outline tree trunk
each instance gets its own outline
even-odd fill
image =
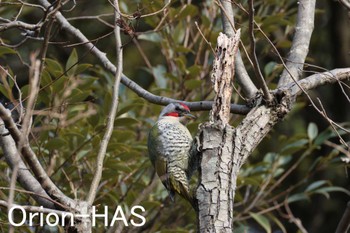
[[[268,104],[263,101],[261,95],[256,96],[254,100],[256,106],[250,111],[242,122],[235,129],[228,124],[232,85],[232,76],[234,73],[234,56],[236,47],[233,45],[239,41],[239,33],[232,39],[226,38],[222,39],[220,34],[218,41],[216,58],[214,62],[212,79],[214,88],[216,95],[210,117],[210,121],[200,126],[198,141],[202,156],[199,186],[197,190],[199,232],[233,232],[233,209],[234,197],[236,189],[237,176],[240,168],[248,157],[257,146],[276,123],[282,119],[290,110],[295,97],[283,91],[274,93],[273,98]]]
[[[285,96],[282,100],[282,102],[270,107],[262,105],[254,108],[250,112],[236,129],[228,125],[223,127],[210,123],[206,123],[200,128],[199,141],[202,156],[200,178],[200,182],[197,191],[199,227],[200,232],[233,232],[233,206],[238,172],[245,161],[257,146],[277,122],[281,120],[286,113],[290,111],[291,102],[289,97]]]

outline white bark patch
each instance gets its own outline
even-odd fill
[[[233,86],[233,77],[235,72],[234,63],[234,58],[238,48],[240,36],[240,30],[237,30],[235,36],[230,38],[221,32],[217,40],[216,53],[216,57],[213,63],[213,70],[211,78],[216,95],[214,101],[213,108],[210,114],[210,123],[216,122],[225,125],[228,123],[230,111],[230,105]]]

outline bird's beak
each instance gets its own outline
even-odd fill
[[[191,119],[196,119],[197,117],[189,113],[187,113],[183,115],[186,116],[184,117]]]

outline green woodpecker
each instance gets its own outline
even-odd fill
[[[193,198],[190,192],[189,185],[189,180],[192,174],[198,165],[194,164],[196,153],[190,152],[194,150],[192,144],[193,140],[189,131],[182,123],[185,117],[195,118],[190,112],[189,107],[182,103],[169,103],[161,112],[157,121],[150,131],[148,139],[148,149],[150,159],[156,171],[162,182],[167,189],[172,200],[174,200],[175,193],[177,193],[192,203],[193,203]]]

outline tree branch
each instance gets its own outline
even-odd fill
[[[254,22],[255,24],[254,17],[254,5],[253,0],[249,0],[249,35],[251,47],[250,53],[251,55],[254,68],[255,75],[259,83],[259,85],[263,92],[265,99],[269,102],[271,101],[272,97],[267,86],[267,85],[261,72],[258,60],[256,53],[256,43],[254,33]]]
[[[48,214],[53,213],[63,216],[70,214],[73,214],[74,217],[74,214],[70,212],[63,211],[57,210],[54,208],[46,207],[46,208],[34,206],[24,205],[20,205],[14,204],[10,206],[8,204],[8,203],[2,200],[0,200],[0,206],[6,207],[20,207],[27,211],[31,212],[40,213],[44,213]]]
[[[350,10],[350,2],[347,0],[338,0],[349,12]]]
[[[240,51],[238,50],[235,57],[235,67],[236,71],[235,76],[237,81],[242,89],[242,90],[246,97],[250,99],[254,97],[256,94],[258,90],[250,78],[248,74],[242,59]],[[230,37],[231,37],[235,34],[234,29],[234,14],[232,4],[230,1],[224,0],[220,0],[221,17],[223,26],[223,30],[226,35]]]
[[[347,233],[350,228],[350,202],[348,202],[346,208],[346,209],[339,223],[335,233]]]
[[[4,23],[0,24],[0,32],[13,28],[18,28],[26,31],[27,30],[32,31],[36,31],[40,29],[41,25],[40,23],[38,24],[30,24],[20,21],[9,21],[11,20],[1,18],[1,21],[5,21],[7,23]]]
[[[292,76],[295,80],[299,80],[301,75],[305,60],[309,50],[310,41],[314,26],[315,4],[315,0],[300,0],[299,3],[296,27],[291,49],[287,58],[286,68],[283,71],[278,84],[278,87],[284,86],[293,81]]]
[[[84,34],[83,34],[76,28],[71,25],[60,12],[56,12],[56,18],[57,22],[61,25],[62,28],[82,42],[85,47],[101,62],[104,67],[115,75],[116,73],[116,67],[110,62],[105,53],[101,51],[92,43],[88,40]],[[140,97],[150,102],[155,104],[166,105],[172,102],[177,102],[183,100],[178,100],[161,96],[155,95],[149,92],[127,77],[126,75],[122,74],[121,79],[121,83],[123,84],[133,91]],[[211,110],[212,101],[201,101],[199,102],[187,102],[188,106],[194,111],[205,110]],[[239,114],[245,114],[251,109],[244,105],[231,104],[231,112]],[[50,6],[50,3],[46,0],[38,0],[46,8]],[[241,87],[244,88],[248,88],[249,90],[253,90],[252,86],[247,84]],[[251,94],[247,96],[255,96]],[[244,82],[248,82],[245,79]]]
[[[95,199],[99,184],[102,176],[103,164],[104,159],[109,141],[112,134],[118,106],[119,102],[118,99],[120,82],[121,78],[123,64],[122,49],[122,45],[120,35],[120,27],[116,25],[114,30],[115,32],[116,45],[117,63],[117,67],[113,89],[112,101],[109,112],[107,120],[107,125],[106,131],[100,145],[100,147],[97,158],[95,174],[91,185],[87,199],[88,204],[92,205]],[[121,17],[119,11],[120,13],[119,7],[118,0],[114,0],[115,14],[115,22]]]
[[[16,145],[13,139],[10,135],[5,135],[9,132],[5,128],[2,121],[0,124],[0,145],[4,154],[5,159],[10,168],[13,169],[17,163],[18,168],[17,175],[17,179],[21,185],[24,189],[38,195],[31,195],[34,200],[41,205],[48,208],[55,208],[54,203],[50,201],[50,198],[44,190],[39,183],[30,172],[18,153]]]
[[[233,150],[234,128],[229,125],[229,109],[233,86],[232,85],[235,65],[234,64],[235,53],[237,52],[240,39],[240,30],[237,30],[236,34],[231,37],[221,33],[218,37],[217,42],[215,58],[213,65],[212,81],[215,94],[215,103],[209,117],[209,122],[200,125],[199,142],[199,147],[201,151],[201,162],[199,179],[200,179],[196,192],[198,204],[199,232],[232,232],[233,222],[232,208],[234,199],[234,190],[231,183],[236,181],[231,177],[236,177],[236,171],[231,160]]]
[[[72,199],[63,194],[59,188],[55,185],[47,174],[45,170],[41,165],[37,157],[29,145],[29,143],[26,139],[24,143],[23,141],[22,149],[21,153],[24,157],[29,166],[35,175],[35,176],[41,185],[44,189],[54,200],[58,200],[62,204],[68,207],[73,207],[75,203]],[[6,128],[10,133],[15,142],[17,143],[21,140],[22,134],[16,125],[11,116],[11,112],[7,109],[0,103],[0,117],[4,123]]]
[[[340,68],[321,73],[314,74],[305,78],[301,80],[296,83],[291,83],[288,85],[281,88],[279,89],[282,90],[288,90],[291,94],[292,96],[296,96],[300,95],[306,91],[310,90],[329,83],[334,83],[339,81],[342,80],[350,79],[350,68]]]

